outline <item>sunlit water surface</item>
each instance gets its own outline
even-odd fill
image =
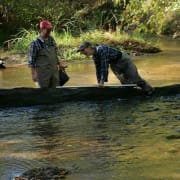
[[[179,107],[180,97],[176,96],[172,97],[163,97],[152,100],[139,100],[133,101],[123,100],[119,100],[96,102],[83,102],[63,103],[58,105],[48,106],[40,106],[28,108],[21,108],[1,109],[0,114],[0,171],[0,180],[8,180],[15,176],[20,174],[29,169],[49,165],[69,168],[73,172],[67,179],[74,180],[102,180],[106,179],[129,180],[173,179],[180,179],[180,143],[179,139],[170,140],[166,138],[170,135],[180,135],[180,118]]]
[[[137,66],[142,77],[152,84],[154,86],[160,86],[170,84],[175,84],[180,83],[180,41],[176,40],[164,39],[151,39],[152,43],[158,46],[163,50],[161,53],[141,56],[139,57],[134,57],[134,62]],[[31,78],[30,69],[26,66],[21,66],[17,67],[8,68],[4,70],[0,70],[0,88],[26,87],[35,87],[34,83],[33,83]],[[74,62],[69,64],[67,71],[70,77],[70,80],[67,85],[89,85],[96,84],[95,69],[93,62],[90,58],[89,61],[85,61],[81,62],[81,61]],[[119,82],[110,70],[109,79],[109,84],[119,84]]]

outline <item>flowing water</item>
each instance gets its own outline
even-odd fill
[[[48,106],[39,106],[23,108],[4,108],[0,109],[0,180],[10,180],[28,170],[33,168],[45,166],[54,166],[63,167],[71,170],[72,174],[66,177],[70,180],[180,180],[180,96],[176,95],[169,97],[161,97],[153,99],[119,100],[88,102],[69,102]],[[142,75],[154,85],[162,85],[180,83],[180,51],[180,42],[176,41],[172,41],[156,40],[165,51],[159,54],[135,58],[135,62],[139,68]],[[30,78],[29,70],[25,67],[19,67],[17,68],[10,68],[0,72],[0,87],[4,87],[9,88],[17,86],[34,86]],[[92,63],[88,62],[86,63],[74,63],[70,65],[68,71],[71,76],[70,85],[95,84],[94,67]],[[111,83],[118,83],[114,76],[110,74]]]
[[[14,108],[1,110],[0,115],[1,117],[0,124],[0,180],[9,180],[29,169],[48,165],[63,167],[70,169],[73,173],[66,179],[75,180],[156,180],[180,180],[180,139],[168,139],[173,135],[180,135],[180,118],[179,107],[180,97],[176,96],[174,97],[163,97],[153,100],[147,100],[143,102],[139,100],[133,101],[122,100],[97,102],[81,102],[67,103],[51,106],[42,106],[27,108]]]
[[[152,55],[148,55],[134,58],[134,61],[138,68],[141,75],[154,86],[160,86],[170,84],[175,84],[180,82],[180,41],[169,40],[165,39],[156,39],[152,42],[161,47],[163,51],[160,53]],[[0,88],[26,87],[35,87],[34,83],[32,82],[29,68],[26,66],[15,67],[9,68],[5,70],[0,70]],[[96,84],[95,69],[92,60],[84,62],[79,62],[70,63],[67,71],[71,79],[68,83],[68,85],[83,85]],[[109,80],[109,84],[118,84],[119,82],[114,75],[110,71]]]

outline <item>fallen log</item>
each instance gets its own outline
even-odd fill
[[[0,107],[19,107],[37,105],[43,105],[54,104],[62,102],[73,101],[84,101],[101,100],[105,100],[118,98],[123,99],[130,99],[139,97],[143,97],[143,93],[140,89],[133,86],[111,86],[102,88],[98,88],[94,86],[90,86],[84,87],[86,86],[82,87],[64,87],[53,89],[42,89],[26,88],[4,89],[0,89]],[[155,91],[153,95],[153,97],[165,96],[168,96],[180,94],[180,84],[176,84],[178,85],[173,85],[161,87],[155,87]]]

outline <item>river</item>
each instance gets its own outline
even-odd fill
[[[180,106],[180,95],[168,97],[161,97],[153,99],[119,100],[121,99],[105,101],[60,103],[56,105],[13,108],[0,108],[0,180],[10,180],[28,170],[33,168],[52,165],[53,166],[63,167],[71,170],[71,174],[66,178],[70,180],[175,180],[180,179]],[[169,84],[180,83],[180,42],[176,41],[159,39],[153,41],[160,46],[164,51],[158,54],[139,57],[136,57],[134,61],[137,65],[141,74],[154,86],[160,86]],[[14,68],[9,68],[0,72],[0,87],[8,88],[24,86],[29,87],[34,87],[30,77],[29,68],[22,66]],[[95,84],[94,66],[91,61],[79,63],[74,62],[69,65],[68,72],[71,78],[69,85]],[[117,84],[118,82],[111,72],[110,77],[110,83]]]
[[[180,41],[168,39],[153,39],[152,42],[160,47],[163,51],[160,53],[151,55],[147,55],[133,58],[135,63],[137,66],[141,75],[154,86],[160,86],[170,84],[175,84],[180,82]],[[0,88],[26,87],[35,87],[34,83],[32,82],[29,68],[26,66],[19,66],[17,67],[12,67],[5,70],[0,70]],[[86,61],[80,62],[81,61],[74,62],[69,64],[67,71],[71,79],[70,80],[67,85],[83,85],[96,84],[95,69],[92,60],[88,60],[90,61]],[[119,82],[110,70],[109,80],[109,84],[118,84]]]

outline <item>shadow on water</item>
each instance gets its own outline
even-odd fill
[[[51,161],[55,158],[51,155],[53,155],[53,153],[51,153],[59,144],[60,143],[58,138],[57,137],[58,135],[59,137],[61,132],[60,125],[60,121],[58,118],[59,122],[57,127],[57,124],[53,121],[51,121],[53,115],[54,108],[48,107],[50,108],[45,107],[41,107],[33,116],[31,120],[31,122],[32,124],[30,129],[29,130],[32,134],[33,137],[36,137],[36,143],[35,148],[38,149],[44,149],[44,152],[50,161]],[[37,141],[38,138],[41,141]]]

